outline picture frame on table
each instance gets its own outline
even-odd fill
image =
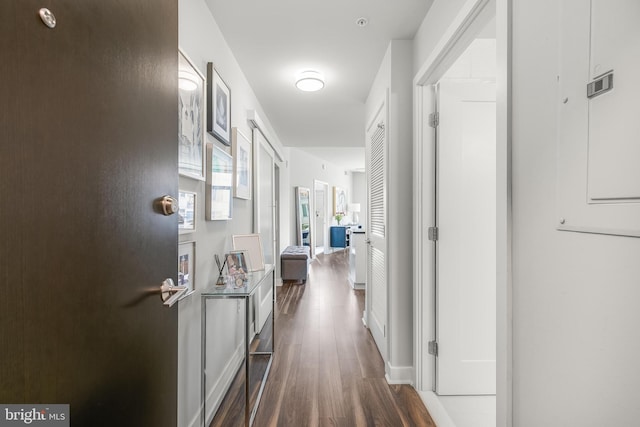
[[[243,133],[239,131],[237,127],[232,127],[232,154],[234,161],[234,169],[233,173],[234,183],[234,197],[247,200],[251,200],[252,184],[252,142]]]
[[[178,56],[179,61],[178,78],[179,87],[178,130],[178,169],[180,175],[202,181],[205,180],[204,170],[205,166],[205,149],[206,139],[205,135],[206,105],[206,81],[205,77],[183,51],[179,49]]]
[[[207,131],[226,146],[231,146],[231,91],[211,62],[207,63]]]
[[[179,286],[186,286],[188,290],[183,294],[186,296],[195,291],[195,271],[196,241],[189,241],[187,242],[180,242],[178,246],[178,279],[176,285]]]
[[[207,146],[207,167],[205,203],[206,203],[206,220],[228,220],[232,219],[233,196],[233,157],[221,148],[214,144],[210,143]]]
[[[197,210],[196,205],[196,193],[187,191],[179,190],[178,207],[178,222],[179,234],[186,234],[196,232],[196,214]]]
[[[247,275],[249,271],[248,258],[245,251],[231,251],[225,255],[225,263],[227,267],[227,273],[234,287],[237,288],[244,286],[248,279]]]
[[[243,235],[232,235],[233,251],[244,251],[246,254],[248,267],[250,272],[259,271],[265,269],[263,249],[260,234],[247,234]]]

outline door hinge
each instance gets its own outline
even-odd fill
[[[434,340],[428,342],[428,353],[437,357],[438,355],[438,345],[436,341]]]
[[[433,128],[437,128],[439,124],[439,114],[440,113],[437,112],[429,114],[428,121],[429,126]]]
[[[429,227],[428,230],[428,239],[431,241],[437,241],[438,239],[438,227]]]

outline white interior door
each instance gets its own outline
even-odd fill
[[[387,264],[386,260],[387,244],[386,235],[387,201],[386,193],[387,183],[387,142],[386,119],[386,104],[383,104],[367,131],[367,168],[369,197],[367,233],[368,237],[367,262],[366,303],[367,308],[366,321],[383,359],[387,361],[387,336],[386,332],[387,320]]]
[[[439,122],[437,136],[437,186],[436,219],[438,230],[436,249],[436,334],[438,345],[438,356],[436,360],[436,392],[441,395],[495,394],[496,386],[496,161],[496,127],[495,84],[486,81],[468,79],[464,80],[444,80],[439,83],[438,96]]]
[[[256,165],[254,187],[256,191],[256,202],[257,211],[254,216],[256,222],[254,226],[255,231],[260,234],[265,264],[276,264],[276,238],[275,215],[276,210],[275,191],[275,156],[272,148],[262,133],[258,130],[254,130],[254,157]],[[266,283],[256,292],[254,300],[255,318],[255,332],[259,333],[271,312],[272,286]]]

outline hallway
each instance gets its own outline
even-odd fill
[[[405,385],[388,385],[384,377],[384,365],[370,334],[361,321],[364,304],[364,291],[352,291],[347,279],[348,260],[346,252],[340,251],[329,255],[319,254],[311,265],[310,276],[306,285],[287,283],[277,289],[276,316],[276,354],[255,421],[254,426],[435,426],[418,395],[412,387]],[[243,406],[241,389],[243,378],[239,374],[211,424],[217,426],[242,425]],[[263,336],[262,341],[269,341]]]

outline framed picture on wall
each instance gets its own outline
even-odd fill
[[[251,199],[252,167],[252,143],[244,134],[235,127],[232,130],[232,154],[234,161],[234,197],[249,200]]]
[[[334,210],[333,214],[334,216],[338,214],[345,215],[346,213],[347,204],[346,191],[340,187],[334,186],[333,190],[334,194]]]
[[[181,242],[178,247],[178,279],[177,286],[186,286],[189,290],[184,294],[185,296],[194,291],[195,287],[195,241],[191,241],[187,242]]]
[[[178,214],[179,218],[178,222],[179,226],[179,234],[193,233],[196,229],[196,193],[179,190],[178,208]]]
[[[225,145],[231,145],[231,95],[230,90],[210,61],[207,65],[207,131]]]
[[[206,204],[206,220],[228,220],[232,218],[233,186],[233,158],[223,149],[213,144],[209,143],[207,146],[207,161],[206,194],[205,200]]]
[[[184,53],[180,49],[179,54],[179,67],[178,78],[179,82],[178,99],[179,104],[178,137],[178,168],[181,175],[204,181],[204,171],[205,139],[205,89],[206,83],[204,75],[200,72]]]

